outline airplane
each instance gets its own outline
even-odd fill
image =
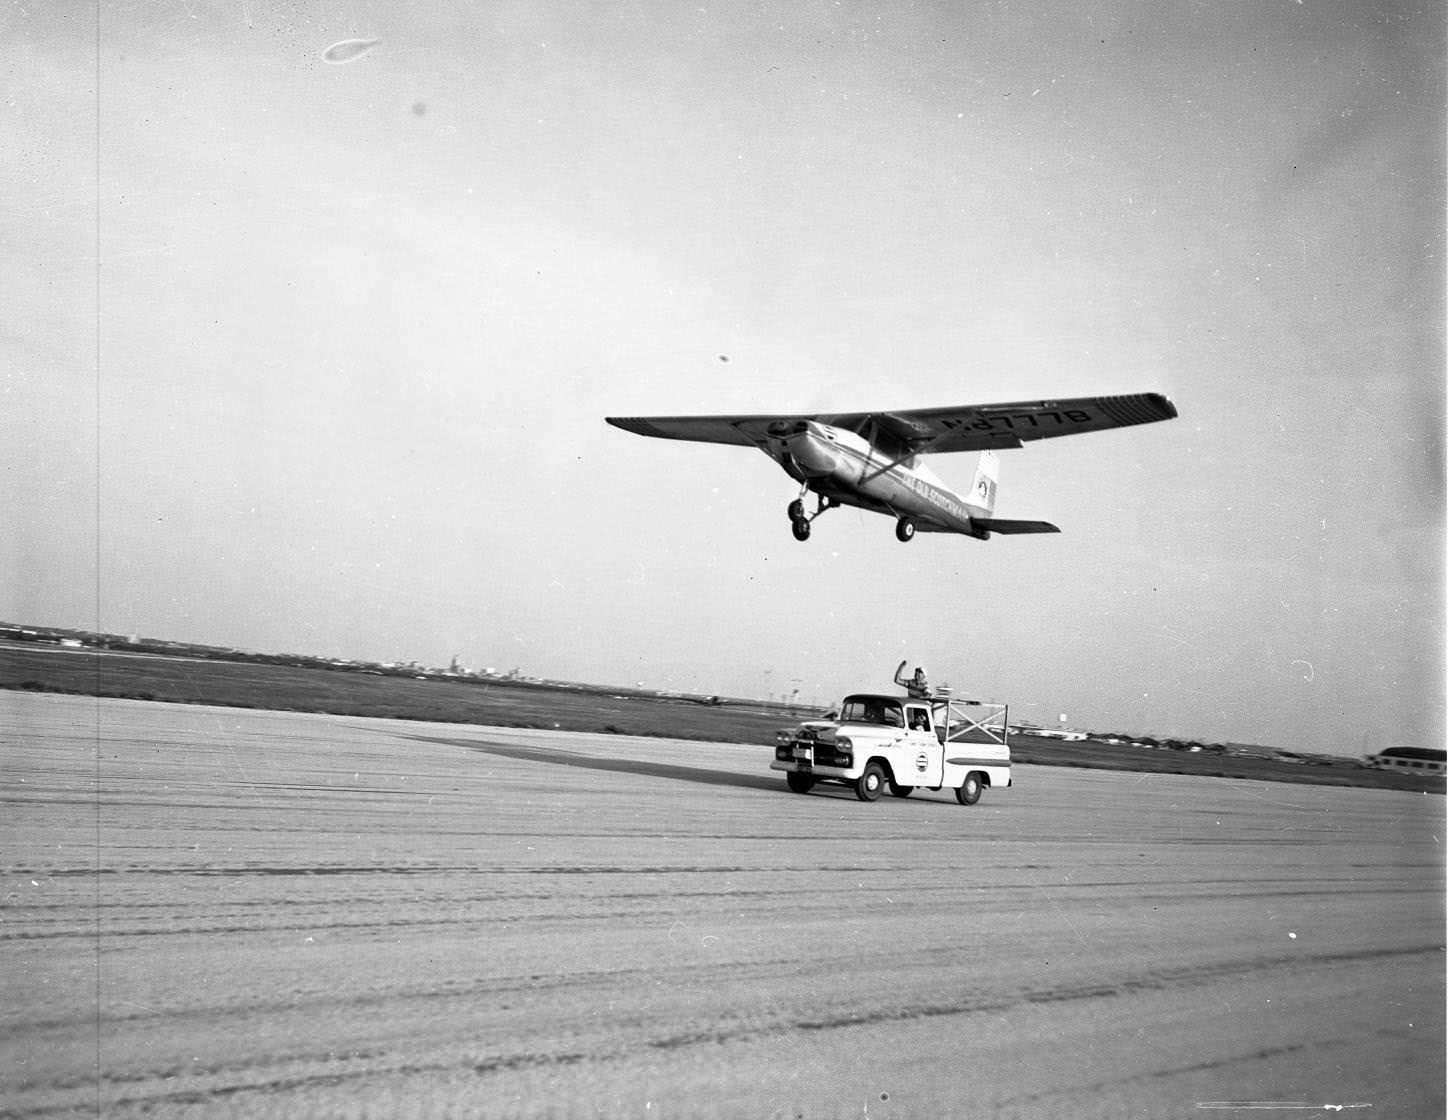
[[[802,487],[787,509],[795,540],[809,540],[812,522],[831,508],[846,505],[896,518],[896,538],[907,543],[919,532],[956,533],[987,541],[992,536],[1060,532],[1052,523],[995,518],[999,449],[1018,448],[1029,441],[1167,420],[1178,416],[1173,402],[1156,392],[1124,395],[857,413],[643,417],[605,417],[608,424],[640,435],[670,439],[758,447]],[[955,493],[921,460],[926,453],[978,451],[980,455],[969,495]],[[811,491],[818,496],[817,509],[807,514],[804,499]]]

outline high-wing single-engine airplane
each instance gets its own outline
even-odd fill
[[[917,531],[958,533],[985,540],[993,534],[1059,533],[1049,522],[999,519],[993,516],[997,496],[998,450],[1021,447],[1027,441],[1167,420],[1178,415],[1174,404],[1159,393],[877,412],[800,415],[738,415],[605,418],[609,424],[645,436],[758,447],[801,486],[799,496],[787,506],[794,536],[801,541],[809,539],[812,521],[831,507],[849,505],[895,518],[897,539],[909,542]],[[969,495],[955,493],[920,460],[928,452],[981,452]],[[819,497],[816,511],[807,513],[804,500],[811,490]]]

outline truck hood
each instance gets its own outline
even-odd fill
[[[814,720],[801,723],[796,732],[796,738],[811,739],[822,742],[832,742],[840,724],[825,720]]]
[[[823,720],[814,720],[802,722],[794,733],[795,738],[802,740],[811,740],[827,743],[833,742],[838,735],[843,734],[852,739],[861,738],[890,738],[903,730],[875,724],[855,723],[841,723]]]

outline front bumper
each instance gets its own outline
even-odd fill
[[[853,754],[835,749],[832,745],[781,741],[775,747],[775,757],[770,766],[773,771],[805,773],[821,778],[852,780],[860,776],[862,768],[855,766]]]

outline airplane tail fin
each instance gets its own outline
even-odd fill
[[[998,519],[992,516],[996,502],[999,464],[996,452],[982,449],[968,500],[971,506],[984,509],[984,516],[972,516],[972,525],[987,534],[996,533],[1006,535],[1049,533],[1059,532],[1058,527],[1048,522]]]
[[[999,465],[998,457],[993,450],[981,450],[968,500],[971,506],[983,509],[987,517],[994,511],[996,500],[997,484]]]

